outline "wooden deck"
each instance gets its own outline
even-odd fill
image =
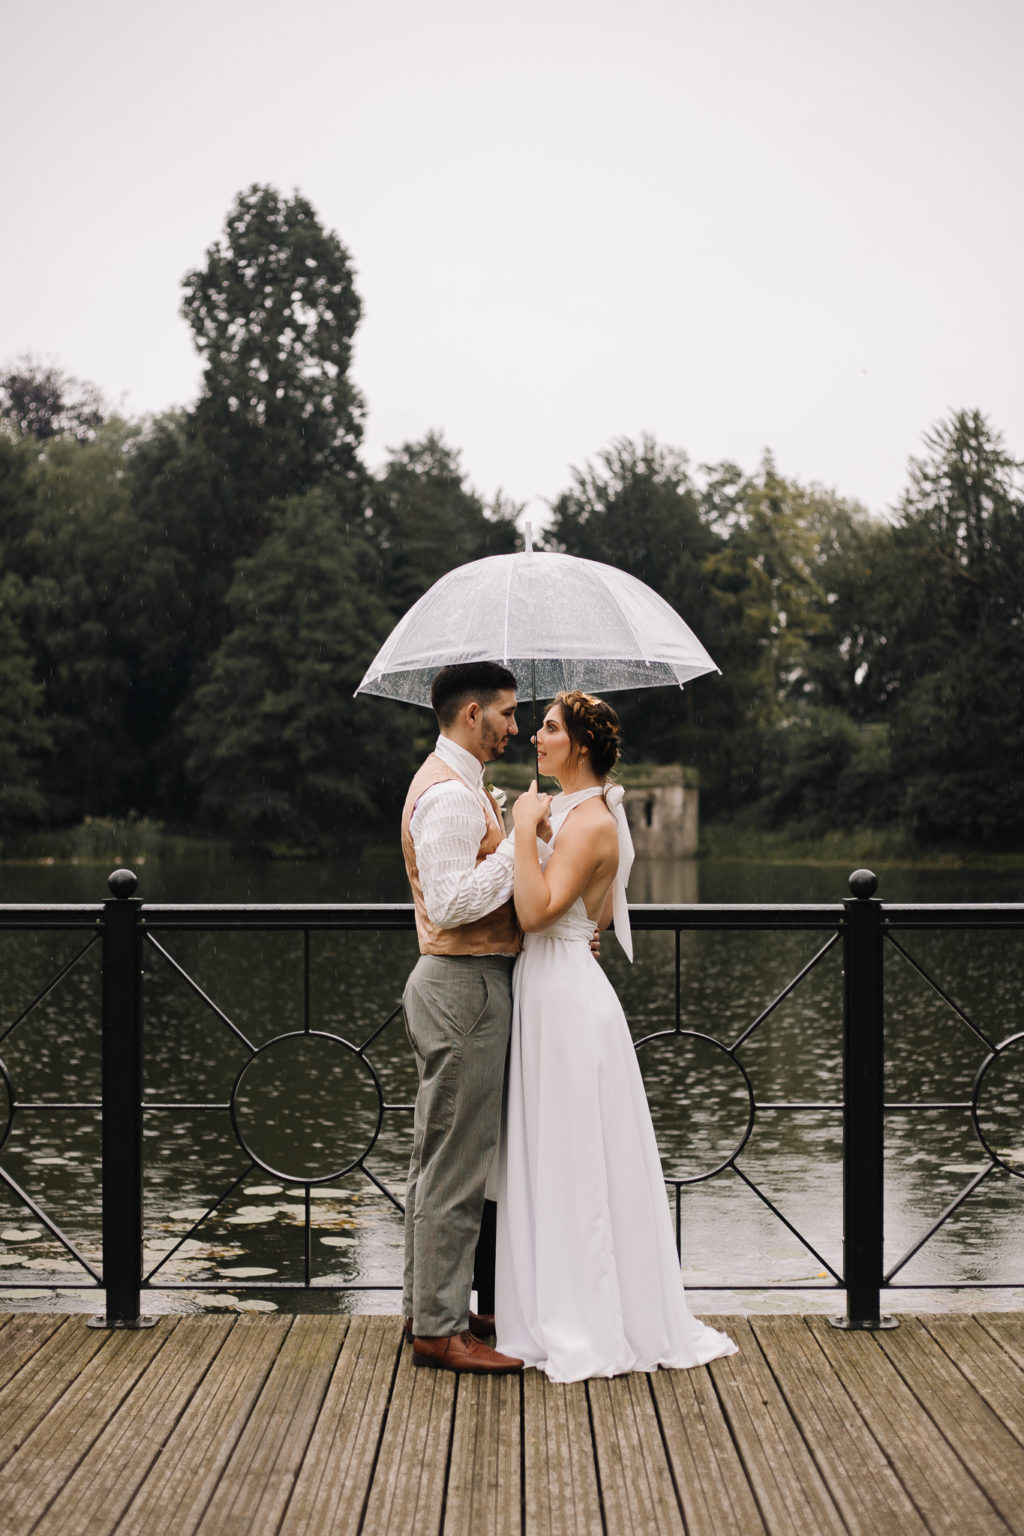
[[[216,1536],[372,1536],[471,1535],[630,1536],[682,1531],[691,1536],[793,1536],[1024,1533],[1024,1313],[906,1317],[897,1331],[871,1335],[835,1332],[821,1317],[717,1318],[739,1343],[740,1354],[703,1369],[556,1386],[539,1377],[475,1379],[413,1369],[395,1317],[275,1316],[162,1318],[150,1331],[89,1331],[82,1316],[0,1316],[0,1531],[5,1536],[185,1536],[196,1531]]]

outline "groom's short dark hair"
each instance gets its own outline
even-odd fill
[[[450,726],[465,703],[474,700],[486,707],[499,692],[517,689],[515,677],[507,668],[496,662],[480,661],[445,666],[434,677],[431,688],[431,703],[441,728]]]

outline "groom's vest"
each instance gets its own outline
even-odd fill
[[[449,780],[464,781],[437,756],[432,753],[415,775],[410,786],[403,811],[401,830],[402,848],[414,902],[420,953],[442,955],[515,953],[522,947],[511,899],[481,918],[455,928],[443,929],[432,923],[427,914],[416,859],[415,848],[410,828],[413,813],[419,799],[431,786]],[[499,828],[501,819],[497,804],[491,799],[497,822],[488,817],[486,831],[477,851],[476,862],[480,863],[502,843],[504,834]]]

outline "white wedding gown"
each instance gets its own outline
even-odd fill
[[[562,1382],[665,1367],[693,1367],[736,1351],[731,1339],[694,1318],[686,1304],[661,1165],[641,1073],[621,1004],[589,946],[594,927],[580,898],[566,914],[542,933],[528,935],[514,971],[513,1016],[508,1083],[497,1169],[496,1327],[498,1349]],[[556,797],[552,804],[553,845],[567,814],[599,788]]]

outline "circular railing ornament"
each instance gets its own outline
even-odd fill
[[[687,1076],[687,1092],[684,1104],[675,1095],[666,1107],[667,1120],[662,1124],[658,1074],[649,1068],[644,1073],[659,1149],[684,1140],[686,1157],[711,1163],[696,1173],[670,1169],[669,1164],[679,1156],[680,1148],[662,1154],[664,1176],[672,1184],[689,1185],[709,1180],[731,1166],[746,1146],[753,1130],[756,1110],[753,1086],[744,1066],[728,1048],[712,1037],[697,1031],[671,1029],[653,1034],[637,1042],[636,1050],[642,1066],[654,1049],[690,1050],[692,1061]],[[705,1123],[717,1129],[725,1123],[725,1145],[708,1146],[706,1134],[694,1135],[696,1119],[700,1117],[702,1133]],[[695,1143],[701,1149],[693,1154]]]
[[[319,1031],[295,1031],[278,1036],[256,1049],[239,1071],[232,1088],[229,1107],[233,1129],[241,1147],[255,1163],[273,1177],[289,1183],[316,1184],[336,1180],[359,1166],[371,1151],[380,1132],[384,1110],[384,1093],[372,1064],[342,1037]]]
[[[971,1112],[976,1135],[992,1161],[1014,1177],[1024,1179],[1024,1061],[1020,1060],[1024,1047],[1024,1031],[1008,1038],[992,1050],[979,1069],[974,1082],[971,1098]],[[1013,1067],[1014,1054],[1017,1059],[1015,1072]]]
[[[0,1152],[5,1146],[13,1127],[15,1112],[15,1094],[13,1085],[4,1061],[0,1058]]]

